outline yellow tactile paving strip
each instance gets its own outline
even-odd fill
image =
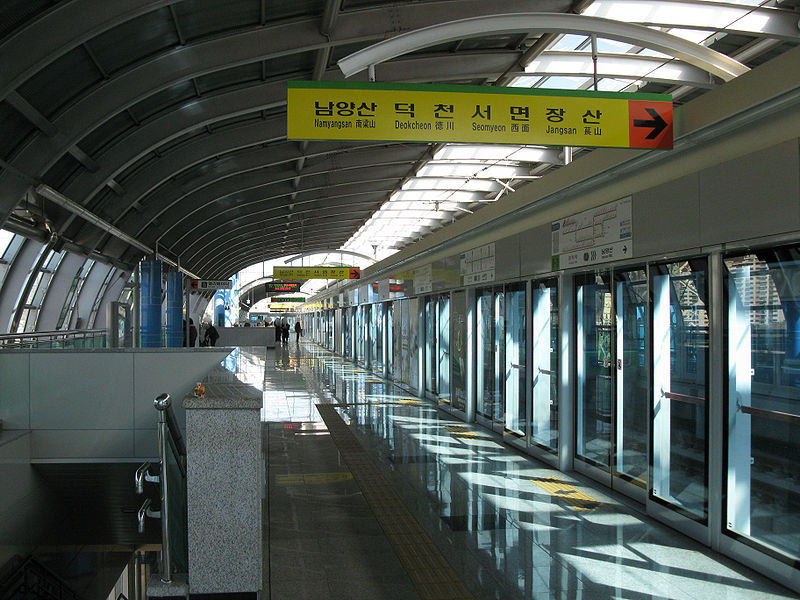
[[[529,479],[533,483],[570,506],[577,510],[584,511],[594,510],[602,506],[601,502],[575,487],[554,477],[538,477]]]
[[[328,404],[317,404],[317,408],[338,448],[340,453],[417,590],[423,600],[465,600],[473,598],[446,560],[404,505],[332,405]]]
[[[452,436],[461,438],[472,439],[488,439],[487,437],[462,425],[454,424],[449,425],[444,425],[443,428],[449,432]]]

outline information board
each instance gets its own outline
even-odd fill
[[[631,256],[633,249],[633,239],[631,211],[632,201],[630,196],[617,201],[573,215],[552,223],[552,266],[554,270],[576,267],[623,259]]]
[[[293,81],[288,83],[287,129],[289,139],[370,140],[412,142],[451,142],[671,149],[673,142],[672,96],[659,94],[469,86],[348,82]]]
[[[300,282],[273,281],[265,283],[265,291],[267,295],[278,292],[295,292],[299,291],[301,285]]]

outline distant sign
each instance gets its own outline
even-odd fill
[[[462,285],[470,285],[478,283],[492,282],[495,278],[495,263],[496,259],[495,250],[495,242],[465,252],[460,255],[460,272]]]
[[[273,302],[288,303],[302,303],[306,302],[307,298],[303,297],[272,297],[269,299]]]
[[[273,267],[273,278],[278,279],[360,279],[360,268],[352,267]]]
[[[671,149],[673,144],[672,96],[659,94],[447,85],[348,82],[293,81],[288,83],[287,129],[289,139],[375,140],[409,142],[454,142],[598,147],[649,148]]]
[[[190,282],[190,289],[199,291],[232,289],[232,282],[229,280],[200,280],[192,279]]]
[[[623,259],[631,256],[633,251],[633,239],[631,209],[632,204],[630,196],[620,200],[579,213],[552,223],[552,266],[554,270],[576,267]]]
[[[289,282],[273,281],[265,283],[265,291],[267,295],[278,292],[295,292],[299,291],[301,284],[298,282]]]

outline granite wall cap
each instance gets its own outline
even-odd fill
[[[203,397],[197,397],[193,395],[188,395],[183,398],[182,405],[184,409],[190,410],[194,409],[215,410],[259,410],[263,407],[263,402],[262,398],[244,397],[240,396],[236,397],[225,397],[210,395]]]

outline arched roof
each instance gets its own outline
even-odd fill
[[[151,249],[203,278],[222,279],[255,262],[288,255],[341,247],[368,254],[367,245],[398,247],[565,163],[563,152],[552,148],[523,156],[512,149],[491,163],[512,169],[507,176],[472,175],[469,186],[454,186],[449,200],[405,209],[415,224],[404,238],[365,233],[368,222],[398,217],[391,211],[373,215],[428,164],[471,162],[437,144],[302,142],[286,140],[286,82],[290,80],[344,80],[339,61],[379,42],[460,19],[496,20],[508,12],[568,16],[570,23],[514,28],[488,27],[396,53],[376,69],[381,81],[590,88],[593,64],[587,35],[577,35],[575,22],[605,22],[627,32],[626,44],[611,43],[598,47],[597,72],[600,88],[674,93],[680,103],[732,77],[690,57],[693,42],[698,56],[720,58],[718,64],[754,66],[799,43],[797,0],[758,2],[570,0],[431,0],[403,3],[374,0],[31,0],[7,0],[0,7],[0,220],[2,227],[59,251],[64,248],[124,275]],[[681,31],[685,48],[672,56],[646,50],[653,40],[636,43],[635,28],[647,26],[653,39]],[[59,203],[36,190],[52,190],[71,203]],[[421,190],[410,202],[427,202]]]

